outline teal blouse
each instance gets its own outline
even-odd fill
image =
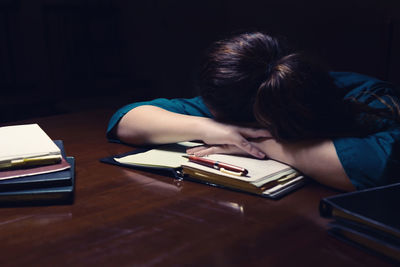
[[[389,120],[379,132],[360,138],[356,137],[334,138],[333,142],[340,161],[347,175],[353,184],[358,189],[362,189],[396,182],[400,182],[400,124]],[[388,84],[374,78],[359,74],[344,72],[332,72],[330,73],[338,87],[346,92],[345,97],[357,97],[357,101],[369,101],[368,105],[377,108],[388,109],[389,107],[375,97],[371,102],[369,98],[370,94],[363,94],[366,90],[379,96],[388,104],[392,106],[400,105],[400,101],[397,95]],[[212,118],[212,115],[204,103],[201,97],[197,97],[189,99],[169,99],[161,98],[150,101],[133,103],[120,108],[111,118],[107,130],[107,137],[110,141],[119,142],[112,134],[112,130],[123,116],[132,109],[138,106],[145,105],[151,105],[160,107],[169,111],[187,115],[207,117]]]

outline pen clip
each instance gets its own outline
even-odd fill
[[[238,172],[227,170],[223,168],[220,168],[219,171],[220,171],[227,174],[238,176],[242,176],[243,174],[243,172]]]

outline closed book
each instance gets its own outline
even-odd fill
[[[322,199],[320,203],[320,215],[327,218],[332,218],[330,232],[343,239],[352,242],[396,260],[400,261],[400,218],[397,205],[400,203],[400,183],[390,185],[336,195]]]
[[[242,175],[205,166],[189,161],[186,157],[186,149],[193,146],[199,145],[199,143],[189,142],[181,142],[183,143],[172,144],[161,146],[153,149],[143,150],[136,150],[130,153],[108,157],[101,159],[102,162],[116,165],[162,173],[164,171],[176,177],[197,182],[244,192],[270,198],[279,198],[296,189],[303,185],[306,181],[305,177],[288,165],[272,160],[262,160],[243,156],[229,155],[208,155],[207,159],[217,162],[228,163],[232,165],[240,166],[247,170],[246,174]]]
[[[29,189],[47,187],[70,186],[72,184],[71,179],[70,164],[65,160],[66,156],[62,140],[55,140],[54,142],[59,148],[61,152],[62,158],[62,162],[47,166],[42,166],[20,169],[22,170],[0,170],[0,192],[5,191],[11,191]]]
[[[41,205],[64,204],[69,204],[73,203],[74,198],[75,178],[75,159],[72,157],[67,157],[66,160],[70,165],[72,167],[67,170],[69,174],[68,182],[65,183],[70,185],[54,186],[32,187],[31,189],[27,189],[7,191],[0,192],[0,206],[29,205]]]
[[[66,155],[65,154],[64,145],[62,140],[55,140],[54,142],[56,146],[60,149],[61,153],[61,161],[57,163],[49,165],[41,166],[34,166],[17,169],[12,169],[0,170],[0,191],[7,186],[5,185],[16,183],[20,184],[24,182],[24,181],[28,182],[40,179],[48,177],[53,177],[51,176],[39,176],[37,178],[37,175],[56,172],[68,169],[70,167],[68,163],[65,159]],[[25,179],[24,178],[29,176],[35,176],[35,178],[33,177]]]
[[[22,125],[17,125],[0,127],[0,169],[11,169],[29,166],[47,165],[59,162],[61,159],[61,151],[54,143],[46,133],[42,130],[38,124],[26,124]]]

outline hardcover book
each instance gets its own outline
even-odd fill
[[[26,205],[47,204],[64,204],[73,203],[75,182],[75,161],[73,157],[66,157],[62,140],[55,140],[54,143],[60,150],[62,157],[62,162],[47,166],[41,166],[12,170],[0,170],[0,198],[0,206]]]
[[[27,168],[11,170],[0,170],[0,192],[5,191],[37,188],[44,187],[67,186],[71,185],[71,178],[70,165],[66,159],[66,156],[63,143],[61,140],[55,140],[54,142],[60,150],[62,157],[62,162],[46,166],[39,166]]]
[[[342,239],[387,256],[400,262],[400,218],[398,211],[397,203],[400,203],[400,183],[347,193],[342,194],[322,199],[320,203],[320,215],[327,218],[332,218],[330,232],[336,236]]]
[[[73,203],[74,198],[75,184],[75,159],[72,157],[67,157],[66,160],[70,165],[72,167],[62,172],[68,172],[68,176],[67,178],[63,176],[63,181],[61,184],[55,185],[50,186],[50,183],[46,183],[45,186],[37,187],[38,183],[31,187],[26,187],[22,189],[24,187],[18,187],[22,190],[12,190],[0,192],[0,206],[30,205],[42,205],[65,204],[69,204]],[[34,177],[32,176],[27,178]]]

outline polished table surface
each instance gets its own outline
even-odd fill
[[[133,147],[107,142],[105,135],[106,126],[113,110],[95,110],[85,112],[34,119],[17,123],[38,123],[52,139],[63,139],[67,155],[76,158],[76,189],[74,205],[18,207],[0,207],[0,266],[172,266],[188,265],[195,266],[388,266],[393,265],[389,261],[340,241],[328,234],[328,220],[319,217],[318,205],[321,198],[339,193],[315,183],[311,183],[279,200],[268,199],[187,181],[178,181],[173,178],[106,164],[98,162],[100,158],[130,151]]]

